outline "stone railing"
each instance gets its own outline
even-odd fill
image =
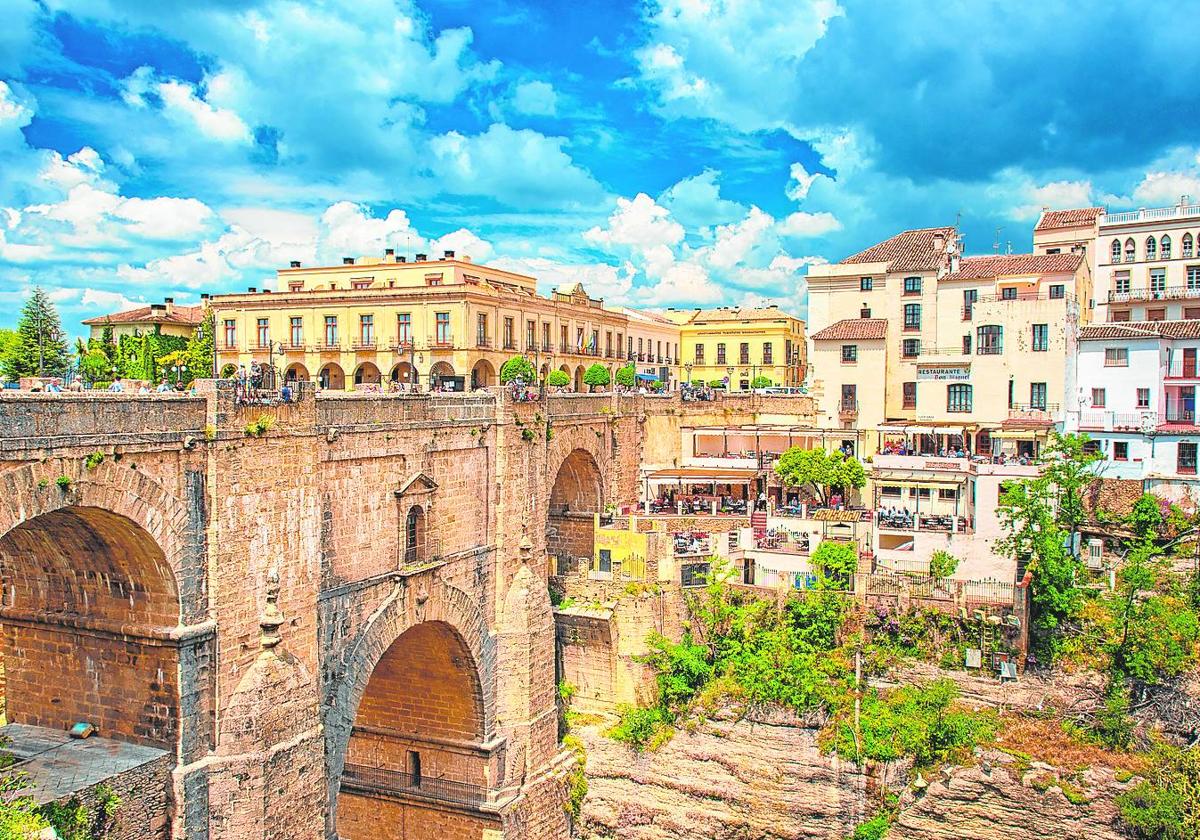
[[[496,408],[496,396],[490,392],[465,395],[437,394],[334,394],[324,393],[317,396],[317,424],[321,426],[368,426],[386,423],[421,422],[482,421],[494,420]]]
[[[201,435],[206,424],[207,404],[204,398],[172,394],[134,395],[102,392],[94,393],[28,394],[30,393],[0,394],[0,447],[11,448],[21,445],[70,445],[70,438],[87,438],[87,443],[153,442],[165,439],[175,439],[187,434]]]

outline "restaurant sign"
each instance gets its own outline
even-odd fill
[[[962,381],[970,378],[970,366],[917,366],[917,380],[922,381]]]

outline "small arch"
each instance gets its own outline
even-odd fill
[[[496,373],[494,368],[490,362],[486,359],[479,359],[472,368],[471,377],[471,386],[472,390],[491,386],[496,384]]]
[[[1191,233],[1185,233],[1182,238],[1182,257],[1188,259],[1193,258],[1193,245],[1194,241]]]
[[[1111,244],[1111,261],[1118,264],[1121,260],[1121,241],[1118,239],[1114,239]]]
[[[231,363],[227,363],[221,368],[220,375],[222,379],[232,379],[235,375],[237,371],[237,366]]]
[[[1125,262],[1134,262],[1136,255],[1136,245],[1133,237],[1128,237],[1125,242]]]
[[[294,383],[297,382],[305,382],[309,381],[310,375],[305,365],[298,363],[293,363],[286,368],[285,375],[285,381]]]
[[[370,362],[364,362],[355,368],[353,381],[356,386],[371,385],[379,386],[381,379],[380,372],[376,365]]]
[[[325,390],[345,390],[345,376],[341,367],[335,363],[328,363],[322,367],[318,375],[318,380],[321,388]]]
[[[1157,259],[1157,241],[1153,236],[1149,236],[1145,241],[1145,257],[1147,261]]]
[[[1162,259],[1171,259],[1172,243],[1169,235],[1164,234],[1161,238],[1159,247]]]
[[[575,370],[574,381],[574,388],[575,392],[580,393],[584,392],[584,379],[585,369],[583,365],[579,365]]]
[[[390,381],[404,384],[415,385],[417,382],[417,375],[415,369],[410,362],[405,361],[397,364],[391,369],[390,376]]]

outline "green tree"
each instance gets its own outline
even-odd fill
[[[109,359],[100,349],[92,349],[86,351],[80,359],[80,372],[87,383],[108,380],[111,374]]]
[[[4,329],[0,329],[0,374],[7,369],[8,359],[15,355],[19,344],[19,335],[16,330]]]
[[[754,378],[751,383],[751,389],[757,389],[771,387],[773,384],[772,380],[768,377],[760,375]]]
[[[18,322],[16,346],[3,361],[2,373],[13,379],[34,375],[55,376],[64,376],[69,366],[69,353],[56,307],[42,288],[36,287],[23,306]]]
[[[935,550],[930,557],[930,575],[936,579],[943,580],[952,576],[957,569],[960,562],[958,558],[946,551],[942,550]]]
[[[724,379],[713,379],[708,381],[708,386],[714,388],[721,388],[725,387],[726,383]]]
[[[615,380],[617,384],[626,387],[633,387],[636,381],[636,371],[634,365],[630,364],[618,369],[615,374]]]
[[[1200,749],[1186,749],[1160,744],[1155,752],[1149,778],[1117,796],[1116,801],[1121,820],[1133,837],[1149,840],[1192,840],[1200,836]]]
[[[524,355],[515,355],[505,361],[500,370],[500,383],[507,384],[519,379],[528,384],[536,383],[536,373],[533,365]]]
[[[564,387],[569,385],[571,381],[569,374],[560,370],[553,370],[549,372],[546,380],[546,384],[551,387]]]
[[[209,378],[214,376],[215,362],[215,315],[210,307],[205,307],[202,319],[189,339],[185,349],[186,357],[185,361],[188,369],[187,381],[197,378]]]
[[[824,579],[840,588],[848,588],[858,564],[858,552],[854,544],[828,540],[823,540],[811,557],[811,565],[817,568]]]
[[[1135,537],[1140,541],[1146,542],[1154,540],[1159,534],[1164,522],[1161,503],[1157,496],[1150,493],[1144,493],[1134,504],[1126,520],[1134,532]]]
[[[611,378],[608,369],[600,363],[594,363],[585,370],[584,379],[584,383],[591,388],[608,386],[611,382]]]
[[[838,450],[829,453],[823,449],[806,450],[799,447],[793,447],[782,454],[774,469],[786,486],[810,487],[821,503],[827,504],[834,488],[845,490],[861,488],[867,483],[865,470],[859,461]]]
[[[1097,464],[1103,457],[1098,451],[1089,450],[1090,437],[1086,434],[1071,434],[1061,435],[1052,431],[1050,442],[1043,451],[1040,461],[1042,468],[1042,477],[1055,491],[1058,524],[1073,538],[1086,518],[1083,502],[1083,492],[1097,478]]]

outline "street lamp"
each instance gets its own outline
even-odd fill
[[[686,385],[691,385],[691,371],[694,365],[690,362],[684,364]]]

